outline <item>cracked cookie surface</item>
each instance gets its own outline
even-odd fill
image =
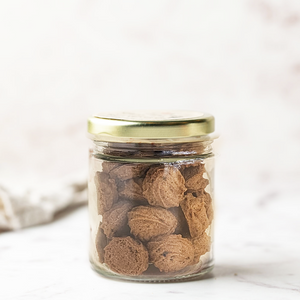
[[[131,233],[136,237],[142,241],[149,241],[150,239],[160,235],[169,234],[173,233],[177,225],[177,221],[173,214],[167,210],[163,208],[159,207],[143,206],[137,206],[131,210],[128,214],[128,224],[131,229]]]
[[[149,253],[150,261],[162,272],[169,272],[178,271],[182,269],[191,264],[194,258],[194,248],[192,244],[188,239],[184,238],[180,235],[170,235],[166,236],[162,236],[154,239],[148,242],[147,246]]]
[[[98,214],[102,214],[106,211],[110,209],[117,200],[118,199],[118,195],[117,186],[115,180],[110,178],[109,174],[102,172],[96,172],[94,179],[95,184],[96,188],[97,198],[97,202]]]
[[[128,236],[126,237],[114,237],[108,245],[104,249],[104,261],[109,268],[114,272],[125,275],[129,275],[134,276],[142,274],[148,267],[148,263],[149,261],[148,256],[148,252],[144,245],[140,242],[135,240]]]
[[[210,251],[211,242],[211,238],[204,232],[201,236],[194,238],[191,241],[193,245],[194,249],[194,258],[193,263],[198,263],[201,256]]]
[[[146,198],[150,205],[156,206],[160,206],[166,208],[174,207],[178,207],[180,202],[183,199],[184,193],[186,190],[185,185],[185,181],[181,173],[176,167],[172,166],[154,166],[149,169],[143,182],[143,194],[145,198]]]
[[[103,218],[102,222],[100,226],[103,230],[105,234],[108,238],[112,238],[114,236],[121,236],[129,233],[129,229],[127,225],[128,221],[127,214],[129,210],[133,208],[133,203],[128,201],[120,201],[113,205],[111,209],[103,214]]]
[[[190,234],[192,238],[200,236],[206,229],[209,225],[209,221],[207,217],[205,205],[205,203],[202,197],[194,197],[192,193],[188,193],[180,204],[180,206],[184,214],[188,224],[189,228]]]

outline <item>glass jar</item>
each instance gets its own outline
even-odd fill
[[[89,195],[90,236],[90,261],[93,269],[104,276],[128,280],[158,282],[193,279],[201,276],[213,269],[214,179],[214,156],[212,150],[214,119],[210,114],[191,112],[174,112],[138,112],[98,115],[91,117],[88,122],[88,132],[93,144],[90,150]]]

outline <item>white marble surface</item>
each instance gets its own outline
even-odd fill
[[[276,193],[260,195],[249,192],[235,193],[223,191],[217,204],[215,253],[216,265],[212,274],[203,280],[183,283],[153,284],[122,282],[103,278],[90,269],[88,259],[88,239],[89,231],[87,211],[85,206],[58,218],[54,223],[17,232],[2,233],[0,239],[0,299],[75,299],[199,299],[270,299],[274,300],[289,299],[300,299],[300,252],[299,231],[300,227],[299,210],[299,190],[290,188]]]

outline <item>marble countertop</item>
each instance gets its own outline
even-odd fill
[[[299,191],[290,189],[285,192],[260,195],[248,192],[233,194],[224,192],[217,199],[217,208],[215,244],[215,252],[216,264],[213,272],[202,280],[180,283],[158,284],[135,283],[118,281],[103,278],[90,269],[88,258],[88,219],[87,208],[83,207],[58,215],[53,223],[16,232],[0,233],[0,299],[99,299],[162,299],[235,299],[300,299],[300,245],[299,238],[300,220],[298,216],[299,206]]]

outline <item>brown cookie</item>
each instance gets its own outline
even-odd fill
[[[211,224],[214,217],[214,213],[212,199],[209,193],[208,193],[203,190],[199,190],[199,191],[192,192],[193,196],[199,198],[200,196],[203,202],[204,200],[206,211],[207,217],[209,222],[209,226]]]
[[[185,185],[188,190],[198,190],[203,189],[209,184],[209,180],[203,177],[204,171],[205,173],[205,168],[204,164],[200,161],[196,161],[196,162],[183,165],[182,164],[180,169],[183,176],[185,180]]]
[[[198,190],[203,189],[209,184],[209,180],[205,178],[201,177],[203,176],[199,174],[194,176],[193,177],[186,181],[186,186],[188,190]]]
[[[214,217],[214,213],[212,199],[209,193],[208,193],[203,190],[203,195],[205,204],[206,212],[209,223],[209,225],[211,224]]]
[[[174,207],[178,207],[180,202],[183,198],[184,192],[186,191],[184,179],[180,172],[176,167],[167,165],[168,166],[154,166],[149,169],[143,182],[143,194],[150,204],[155,206],[159,206],[167,208]]]
[[[180,235],[169,235],[167,236],[161,236],[154,239],[147,243],[147,247],[149,252],[150,260],[161,272],[171,272],[180,270],[191,264],[194,258],[194,248],[192,244],[188,239],[184,238]]]
[[[108,173],[115,168],[121,165],[120,164],[120,163],[113,162],[107,161],[103,161],[102,164],[102,171],[106,173]]]
[[[176,234],[180,234],[184,237],[190,237],[190,235],[188,225],[184,215],[181,208],[179,207],[173,207],[168,210],[175,216],[175,217],[177,220],[177,226],[174,233]]]
[[[192,154],[196,155],[203,154],[204,150],[205,152],[205,146],[204,148],[203,142],[192,142],[194,143],[188,142],[190,143],[183,143],[178,145],[177,147],[179,147],[181,153],[179,153],[183,156],[187,155],[187,156]]]
[[[198,174],[204,175],[203,174],[205,171],[205,167],[203,162],[198,160],[196,161],[189,161],[180,165],[180,170],[186,181],[187,180]]]
[[[109,268],[114,272],[124,275],[134,276],[142,274],[148,267],[148,252],[144,245],[140,242],[135,240],[128,236],[126,237],[114,237],[110,243],[104,249],[105,253],[104,257],[104,261]]]
[[[201,236],[194,238],[191,241],[194,247],[194,257],[193,264],[195,264],[199,262],[200,256],[201,256],[210,251],[211,242],[211,238],[204,232]]]
[[[142,179],[140,178],[137,178],[133,179],[129,179],[125,181],[120,182],[119,186],[118,187],[119,196],[126,199],[141,201],[146,199],[143,197],[142,184]],[[140,181],[141,179],[141,183]]]
[[[194,197],[192,193],[188,193],[180,204],[180,208],[181,207],[186,219],[188,224],[191,237],[194,238],[200,236],[206,229],[209,225],[209,223],[206,212],[205,203],[202,197]]]
[[[125,180],[132,179],[136,177],[143,177],[145,173],[149,167],[147,164],[123,164],[115,168],[110,171],[110,177],[116,179],[123,181]]]
[[[111,209],[103,214],[103,219],[100,227],[102,228],[105,234],[108,238],[112,238],[113,236],[117,236],[128,235],[129,233],[129,228],[127,224],[128,222],[127,214],[129,210],[130,210],[135,206],[131,203],[133,202],[125,201],[120,201],[113,205]]]
[[[105,247],[108,243],[108,239],[104,233],[103,228],[102,230],[99,226],[98,231],[96,237],[95,243],[96,245],[96,249],[98,254],[99,262],[102,263],[104,262],[104,249]]]
[[[167,210],[163,208],[159,207],[143,206],[137,206],[131,210],[128,214],[128,223],[132,234],[139,239],[143,241],[148,241],[152,238],[157,236],[166,234],[170,234],[174,232],[177,225],[177,221],[173,214]]]
[[[110,209],[114,203],[115,202],[117,201],[118,197],[117,185],[114,179],[111,179],[107,173],[100,172],[96,172],[94,179],[96,187],[97,193],[97,200],[98,214],[102,214],[106,211]]]
[[[211,201],[207,204],[206,202],[205,204],[207,216],[209,222],[209,226],[211,224],[214,217],[214,212],[212,203]],[[210,196],[209,197],[211,200]]]

